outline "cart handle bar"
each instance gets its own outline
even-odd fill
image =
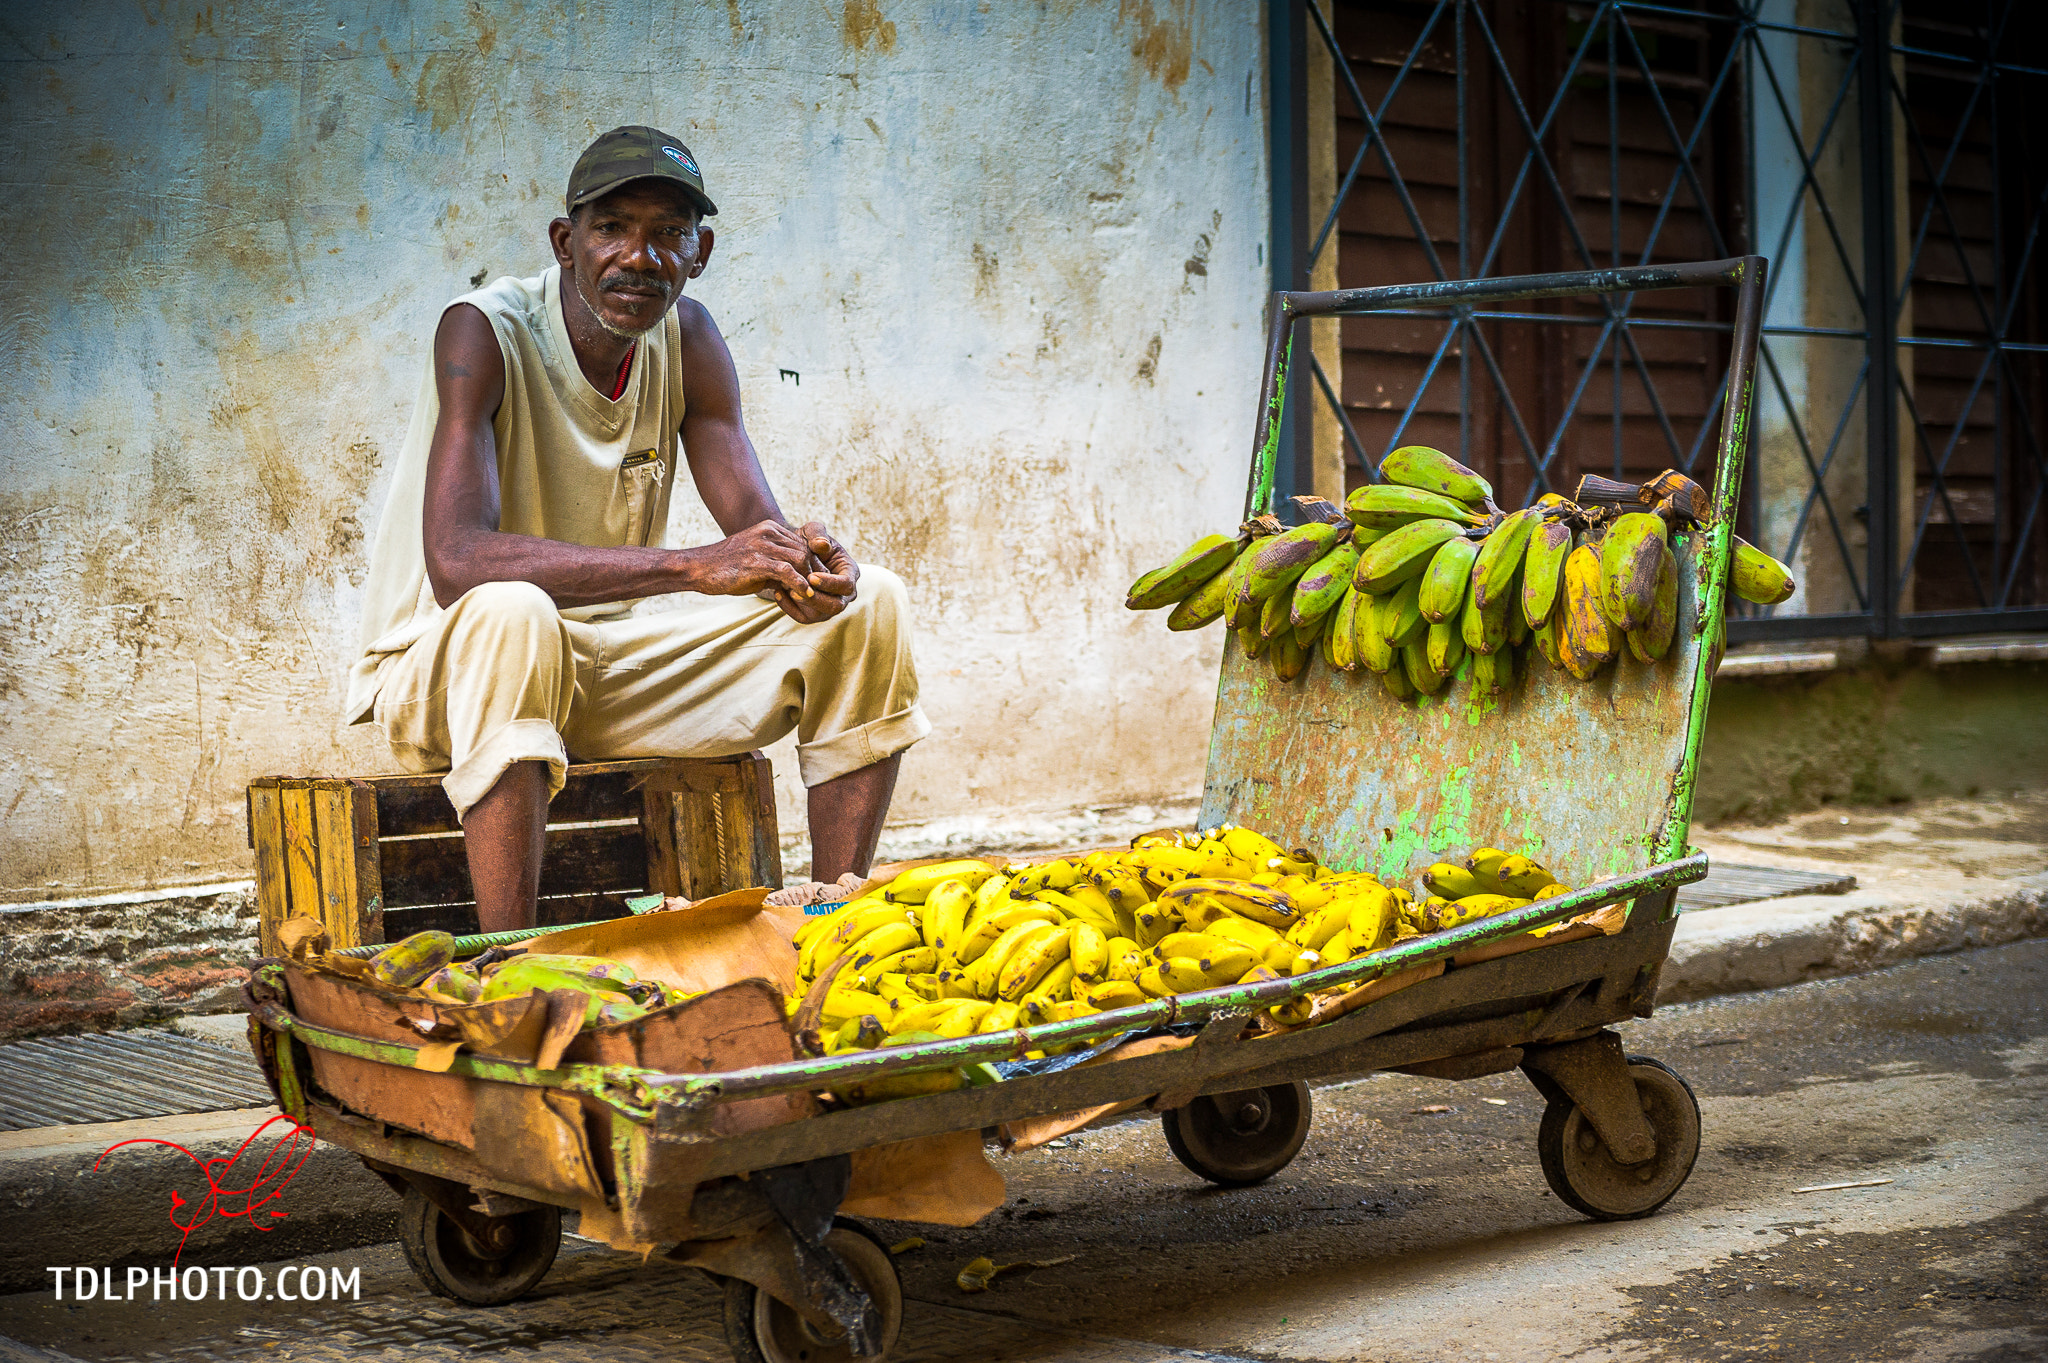
[[[1706,853],[1695,852],[1685,858],[1594,883],[1572,892],[1423,937],[1413,938],[1345,962],[1293,978],[1202,990],[1059,1022],[982,1035],[843,1054],[824,1060],[789,1061],[711,1074],[687,1073],[645,1075],[644,1082],[657,1091],[680,1089],[680,1094],[663,1094],[667,1101],[679,1097],[686,1106],[845,1084],[895,1073],[936,1069],[997,1059],[1175,1022],[1254,1013],[1303,994],[1339,986],[1357,986],[1494,941],[1574,917],[1589,910],[1699,881],[1709,871]]]

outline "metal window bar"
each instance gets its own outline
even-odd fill
[[[1694,7],[1629,0],[1554,0],[1545,6],[1580,27],[1562,45],[1550,89],[1519,82],[1494,19],[1502,0],[1443,0],[1405,7],[1418,26],[1407,50],[1370,68],[1386,80],[1375,104],[1338,40],[1344,11],[1365,0],[1338,0],[1330,20],[1317,0],[1291,0],[1294,42],[1319,43],[1332,62],[1339,108],[1364,130],[1312,234],[1300,185],[1288,187],[1294,215],[1275,210],[1275,280],[1299,280],[1342,236],[1346,201],[1368,181],[1388,189],[1428,268],[1440,282],[1492,277],[1519,215],[1544,215],[1567,258],[1587,268],[1653,264],[1672,224],[1685,214],[1717,251],[1783,254],[1795,239],[1843,279],[1843,298],[1862,325],[1762,324],[1757,366],[1776,435],[1770,448],[1751,447],[1745,530],[1778,555],[1834,573],[1853,608],[1795,615],[1749,606],[1731,623],[1730,640],[1923,635],[2048,627],[2048,463],[2043,458],[2048,292],[2039,282],[2048,184],[2016,196],[2010,88],[2048,75],[2020,31],[2023,0],[1966,0],[1945,6],[1937,43],[1960,31],[1959,51],[1919,41],[1907,0],[1844,0],[1842,28],[1796,22],[1781,0],[1703,0]],[[1624,443],[1655,439],[1674,465],[1694,472],[1728,388],[1722,370],[1693,430],[1684,430],[1637,335],[1729,332],[1728,320],[1635,315],[1636,295],[1608,294],[1591,313],[1496,307],[1473,295],[1449,307],[1387,307],[1377,314],[1444,325],[1379,453],[1405,442],[1435,385],[1454,382],[1462,458],[1487,439],[1528,465],[1526,499],[1569,487],[1567,458],[1585,421],[1609,421],[1608,466],[1622,476]],[[1440,252],[1387,135],[1405,125],[1432,41],[1455,74],[1456,252]],[[1542,430],[1531,425],[1493,338],[1514,326],[1597,329]],[[1585,236],[1560,155],[1578,81],[1600,84],[1606,243],[1598,251]],[[1624,241],[1622,86],[1637,100],[1638,124],[1660,132],[1673,163],[1639,243]],[[1985,123],[1995,170],[1989,274],[1973,258],[1950,181]],[[1909,312],[1922,261],[1947,250],[1961,269],[1976,324],[1935,328]],[[1742,215],[1730,237],[1701,163],[1710,134],[1732,110],[1741,125]],[[1981,462],[1972,414],[1987,396],[1993,417],[1989,538],[1973,539],[1955,485],[1966,449]],[[1916,120],[1915,69],[1895,70],[1900,59],[1939,64],[1971,88],[1950,130],[1930,139]],[[1921,410],[1914,357],[1979,352],[1952,419]],[[1807,346],[1855,344],[1840,402],[1805,407]],[[1375,452],[1320,362],[1305,390],[1337,416],[1343,443],[1371,479]],[[1757,220],[1759,129],[1793,162],[1778,221]],[[1283,388],[1272,428],[1294,457],[1276,462],[1282,493],[1303,490],[1309,422],[1294,420]],[[1272,72],[1273,127],[1298,126],[1306,65],[1298,45]],[[1707,34],[1696,75],[1672,74],[1657,65],[1657,34]],[[1771,543],[1759,460],[1794,482],[1794,514]],[[1906,185],[1893,183],[1892,150],[1899,137],[1924,199],[1905,232],[1892,228]],[[1482,86],[1498,100],[1501,146],[1482,145],[1473,103]],[[1504,162],[1495,203],[1483,212],[1472,167],[1490,155]],[[1839,56],[1840,77],[1817,93],[1803,68],[1815,53]],[[1962,610],[1915,605],[1931,582],[1968,603]],[[1821,168],[1847,154],[1861,178],[1846,191]],[[1862,484],[1863,506],[1838,505],[1837,475]],[[1902,478],[1901,441],[1916,452],[1917,486]],[[1904,497],[1917,497],[1910,536],[1899,534]],[[1486,435],[1476,429],[1475,400],[1494,404]],[[1938,570],[1926,556],[1929,535],[1950,556]],[[1628,436],[1630,415],[1646,416],[1652,436]],[[1786,275],[1771,280],[1767,312]]]

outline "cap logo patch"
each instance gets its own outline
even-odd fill
[[[693,175],[701,175],[698,167],[687,152],[675,147],[662,146],[662,154],[679,164]]]

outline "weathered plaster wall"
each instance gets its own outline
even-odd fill
[[[2036,663],[1979,663],[1932,668],[1872,658],[1859,667],[1824,673],[1716,680],[1695,795],[1694,817],[1699,823],[1769,822],[1829,804],[1871,805],[1938,796],[1998,795],[2048,786],[2048,666]]]
[[[786,508],[831,520],[863,555],[904,573],[920,614],[919,657],[936,734],[909,758],[898,818],[1150,799],[1198,785],[1219,638],[1177,636],[1120,608],[1122,585],[1195,534],[1235,522],[1256,392],[1265,192],[1260,30],[1249,7],[1208,1],[826,0],[659,5],[147,0],[134,4],[36,2],[0,15],[13,54],[0,81],[9,248],[0,259],[0,416],[9,439],[0,462],[0,897],[24,901],[246,874],[241,789],[256,773],[389,769],[376,732],[336,724],[367,547],[437,310],[474,280],[538,270],[569,163],[594,132],[649,121],[690,142],[721,205],[718,254],[698,289],[731,340],[755,436]],[[712,532],[686,509],[676,527],[691,542]]]

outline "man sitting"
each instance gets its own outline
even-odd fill
[[[797,732],[817,881],[868,870],[905,749],[928,733],[913,666],[904,590],[895,574],[859,564],[818,522],[793,528],[778,507],[743,424],[734,362],[709,312],[682,292],[712,256],[714,207],[687,147],[651,127],[622,127],[597,138],[571,171],[565,215],[547,229],[556,265],[532,279],[501,278],[444,309],[376,539],[365,596],[361,654],[350,675],[346,720],[380,724],[399,762],[412,772],[447,771],[442,783],[461,821],[483,931],[533,925],[547,808],[570,760],[733,755]],[[694,549],[661,548],[679,453],[724,540]],[[687,593],[679,608],[633,615],[639,597]]]

